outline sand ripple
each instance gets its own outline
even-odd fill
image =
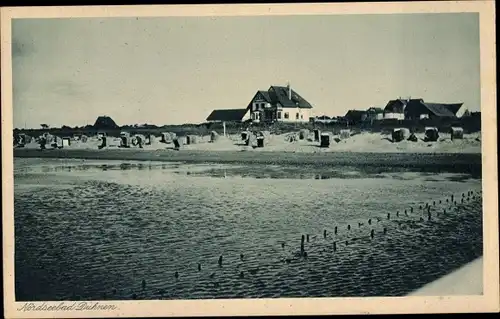
[[[187,174],[184,165],[147,163],[140,167],[129,163],[118,168],[110,163],[58,165],[18,165],[16,172],[15,201],[16,261],[16,300],[121,299],[258,298],[356,296],[402,296],[482,255],[482,222],[480,180],[437,175],[407,174],[390,174],[374,172],[378,177],[359,172],[351,177],[281,179],[244,177],[230,174],[223,179],[200,173]],[[300,237],[308,234],[310,240],[304,244],[308,257],[300,257]],[[474,190],[475,194],[460,202],[462,193]],[[426,203],[431,205],[431,221],[425,207]],[[453,194],[458,203],[445,202]],[[218,266],[218,257],[223,255],[222,267]]]

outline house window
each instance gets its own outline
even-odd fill
[[[265,105],[264,103],[261,103],[261,109],[263,109]]]
[[[287,112],[284,113],[284,118],[287,119],[289,119],[289,113]]]
[[[299,113],[296,113],[296,120],[300,119],[299,118]]]
[[[280,119],[281,119],[281,115],[282,117],[281,112],[277,112],[277,118]]]
[[[301,119],[303,119],[303,115],[301,113],[300,118]]]

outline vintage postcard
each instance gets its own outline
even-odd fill
[[[498,312],[499,302],[495,25],[493,1],[441,1],[433,2],[300,4],[1,8],[3,265],[5,317],[10,318],[39,318],[341,314]]]

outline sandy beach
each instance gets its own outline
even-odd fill
[[[449,133],[441,133],[437,142],[424,142],[424,134],[416,134],[418,140],[414,142],[406,140],[396,143],[392,143],[390,135],[385,134],[364,132],[342,139],[338,136],[330,135],[330,146],[326,148],[319,147],[321,143],[313,140],[313,134],[302,140],[298,139],[298,132],[277,135],[272,134],[265,136],[264,147],[260,148],[246,146],[240,135],[235,134],[225,137],[221,136],[214,142],[210,142],[210,136],[198,136],[195,144],[186,145],[186,137],[180,135],[181,150],[186,151],[236,151],[269,152],[312,153],[348,152],[391,153],[458,153],[481,154],[481,137],[480,133],[467,134],[461,139],[452,140]],[[90,137],[85,143],[78,141],[72,141],[70,146],[64,147],[68,149],[97,149],[101,142],[97,137]],[[160,143],[160,137],[155,137],[150,145],[144,145],[142,150],[150,150],[173,149],[173,143]],[[120,137],[108,137],[106,149],[120,149]],[[25,146],[26,149],[36,149],[40,146],[34,141]],[[290,142],[290,136],[295,136],[297,140]],[[140,149],[132,145],[131,149]]]
[[[18,224],[32,224],[33,229],[22,237],[28,241],[19,260],[19,273],[30,274],[38,261],[31,259],[29,250],[35,239],[30,234],[46,233],[47,238],[39,244],[54,242],[54,257],[72,249],[66,231],[70,224],[76,229],[73,243],[82,242],[80,258],[86,266],[109,274],[111,279],[102,278],[78,291],[62,285],[50,290],[28,289],[18,298],[72,298],[72,294],[93,298],[110,299],[109,290],[116,299],[138,298],[142,299],[322,296],[402,296],[423,285],[431,283],[414,294],[446,294],[447,289],[470,294],[472,290],[455,288],[454,282],[468,282],[481,275],[476,268],[448,279],[440,277],[480,256],[481,235],[465,240],[474,231],[479,234],[481,202],[479,198],[468,198],[454,206],[443,197],[477,190],[482,169],[480,135],[467,135],[464,139],[452,141],[443,137],[433,144],[424,141],[392,143],[387,136],[376,133],[361,133],[322,148],[311,139],[288,141],[291,134],[268,135],[263,148],[246,146],[237,134],[211,142],[208,136],[199,138],[196,144],[184,145],[185,137],[180,137],[181,147],[176,151],[172,143],[161,143],[157,137],[149,146],[121,148],[119,138],[107,137],[107,147],[99,149],[100,142],[96,136],[61,148],[41,150],[35,142],[15,150]],[[87,216],[85,225],[68,215],[53,215],[64,219],[64,240],[52,238],[62,224],[43,223],[33,220],[33,207],[49,207],[49,213],[37,208],[38,219],[52,212],[79,212]],[[325,231],[336,236],[308,241],[308,261],[297,258],[294,243],[301,233],[321,234]],[[213,261],[222,246],[228,266],[217,270]],[[371,226],[377,240],[371,240],[362,226],[372,218],[379,221]],[[139,292],[134,290],[137,278],[144,278],[153,287]],[[163,260],[159,273],[144,272],[151,261]],[[433,204],[432,219],[417,207],[425,202]],[[164,272],[172,274],[182,269],[182,280],[169,281]],[[68,260],[67,276],[83,271]],[[200,271],[192,271],[197,263],[202,263],[215,279]],[[133,266],[120,256],[133,256],[140,265]],[[103,258],[89,264],[84,261],[89,255]],[[184,234],[200,243],[195,250]],[[359,227],[347,233],[342,233],[350,223]],[[338,239],[338,251],[332,251],[331,240]],[[89,233],[93,231],[94,245],[88,245]],[[461,245],[462,249],[450,252],[449,246]],[[88,213],[89,201],[98,214]],[[415,213],[402,214],[410,206],[415,208]],[[383,220],[389,210],[394,213],[391,219]],[[23,275],[18,278],[20,283],[31,281]],[[242,208],[253,211],[251,215],[241,214]],[[329,272],[332,280],[319,280]],[[38,287],[46,285],[40,275]],[[108,229],[95,224],[108,223]],[[244,228],[236,226],[245,219]],[[328,262],[335,255],[335,265]],[[235,257],[244,252],[245,259]],[[273,211],[272,222],[266,222]],[[148,227],[148,236],[141,232]],[[116,203],[109,205],[111,197]]]
[[[89,138],[87,142],[72,141],[71,145],[60,149],[40,150],[38,145],[34,141],[23,148],[14,148],[14,157],[98,159],[113,160],[172,161],[196,163],[210,162],[217,163],[252,163],[275,164],[318,165],[360,165],[378,167],[392,167],[429,168],[438,171],[445,168],[455,171],[480,171],[481,163],[481,146],[479,134],[465,136],[464,139],[452,141],[443,136],[440,141],[434,143],[405,141],[393,144],[380,134],[372,133],[362,133],[333,144],[328,148],[320,148],[319,143],[308,140],[300,140],[293,142],[286,142],[289,134],[269,136],[262,149],[244,145],[240,136],[232,135],[227,138],[221,137],[215,142],[211,142],[208,136],[202,137],[197,144],[182,145],[180,150],[174,150],[173,144],[160,143],[158,137],[149,145],[142,147],[121,148],[119,138],[108,138],[108,146],[102,149],[97,149],[100,142],[96,137]]]

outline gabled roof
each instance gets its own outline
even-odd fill
[[[251,108],[252,103],[257,97],[261,97],[267,102],[272,104],[272,101],[269,95],[269,92],[267,91],[260,90],[256,92],[256,93],[248,105],[247,108]]]
[[[346,113],[345,117],[359,117],[366,113],[366,111],[360,110],[350,110]]]
[[[348,110],[348,113],[347,111],[346,115],[349,114],[363,114],[367,112],[363,110]]]
[[[250,108],[252,103],[256,98],[256,97],[261,96],[265,101],[269,103],[273,106],[277,106],[278,104],[282,107],[289,107],[297,108],[295,107],[304,108],[312,108],[312,105],[292,89],[291,92],[291,99],[288,98],[288,87],[278,86],[271,86],[267,91],[259,90],[255,95],[250,103],[249,102],[248,108]]]
[[[423,99],[421,98],[412,99],[398,98],[399,99],[389,100],[389,101],[386,106],[386,108],[396,103],[403,105],[406,105],[410,103],[416,103],[423,102]]]
[[[456,112],[454,112],[450,109],[455,109],[457,105],[461,105],[457,108],[457,112],[462,104],[451,104],[431,103],[426,102],[421,104],[425,105],[433,114],[437,116],[446,117],[454,117]]]
[[[452,104],[444,104],[452,113],[456,115],[456,114],[459,110],[462,107],[463,103],[456,103]]]
[[[382,108],[376,107],[370,107],[367,111],[367,112],[382,113],[384,112]]]
[[[399,104],[406,105],[407,101],[408,100],[402,99],[397,99],[393,100],[389,100],[389,102],[387,104],[385,108],[387,108],[397,103]]]
[[[272,103],[272,101],[269,95],[269,92],[267,91],[262,90],[258,91],[258,93],[259,94],[263,97],[266,102],[271,103]]]
[[[220,110],[215,110],[208,116],[206,120],[209,121],[241,121],[247,112],[247,109],[218,109]]]
[[[114,122],[113,118],[112,120],[109,116],[99,116],[96,120],[94,124],[94,127],[100,129],[111,129],[118,128],[118,125]]]
[[[292,89],[291,92],[291,99],[289,99],[288,94],[288,88],[281,86],[271,86],[268,91],[270,99],[271,99],[273,104],[280,103],[282,107],[291,107],[308,108],[312,108],[312,105]]]

